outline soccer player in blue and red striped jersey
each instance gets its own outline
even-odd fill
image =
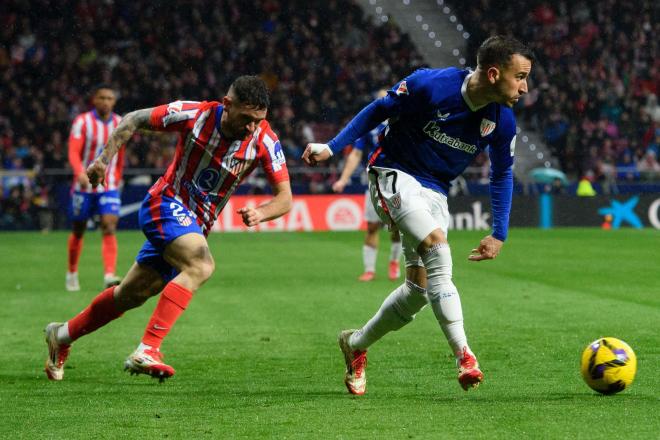
[[[280,142],[265,119],[269,102],[268,92],[263,81],[256,76],[241,76],[234,81],[222,102],[177,101],[166,105],[135,111],[126,115],[110,138],[102,154],[86,169],[91,185],[100,184],[119,146],[127,142],[137,129],[177,132],[180,136],[174,159],[165,173],[149,190],[139,213],[139,222],[147,238],[132,267],[119,285],[104,290],[79,314],[65,323],[51,323],[46,328],[46,340],[49,351],[45,369],[49,380],[63,379],[63,368],[72,342],[121,316],[125,311],[142,305],[148,298],[160,294],[159,300],[137,349],[129,356],[124,365],[130,372],[164,379],[174,375],[174,369],[162,361],[161,343],[192,298],[193,294],[213,273],[215,266],[206,238],[215,220],[240,182],[259,165],[272,186],[273,198],[258,207],[243,207],[237,211],[247,226],[274,219],[289,211],[292,201],[288,171]]]
[[[65,286],[68,291],[79,291],[78,264],[83,245],[83,239],[88,219],[99,214],[102,237],[102,254],[104,266],[104,279],[105,287],[118,284],[120,280],[115,274],[117,255],[117,242],[115,233],[119,215],[120,204],[119,187],[121,182],[124,159],[124,149],[120,148],[118,154],[109,162],[103,185],[91,186],[85,170],[101,153],[111,134],[121,121],[121,117],[112,111],[116,102],[116,94],[110,86],[101,84],[94,89],[92,101],[94,107],[91,111],[80,114],[74,119],[68,142],[68,157],[74,175],[71,194],[72,210],[72,232],[68,240],[68,270],[66,276]]]
[[[389,124],[385,135],[368,162],[369,186],[372,202],[382,220],[396,225],[401,233],[406,264],[406,282],[388,296],[376,314],[360,329],[342,331],[338,340],[346,362],[345,384],[352,394],[364,394],[366,387],[366,349],[389,332],[397,330],[408,324],[423,306],[430,305],[456,358],[459,384],[465,389],[478,386],[484,378],[476,358],[468,345],[463,323],[462,309],[458,291],[452,280],[452,259],[447,238],[448,219],[447,194],[451,181],[461,174],[477,155],[487,149],[491,162],[490,190],[493,218],[492,233],[484,238],[469,257],[470,261],[488,260],[497,256],[507,236],[513,184],[512,168],[515,144],[516,124],[512,107],[527,90],[527,80],[535,56],[527,47],[513,38],[494,36],[484,41],[477,52],[477,69],[473,71],[453,68],[439,69],[420,69],[395,85],[386,96],[368,104],[329,144],[309,144],[302,158],[311,165],[324,160],[387,119]]]

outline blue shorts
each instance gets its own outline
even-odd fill
[[[78,222],[83,222],[96,215],[112,215],[119,216],[121,201],[118,190],[110,190],[105,192],[93,193],[74,191],[71,198],[71,220]]]
[[[163,254],[166,246],[180,236],[190,233],[203,234],[194,214],[180,202],[170,197],[160,195],[154,196],[147,194],[139,211],[139,224],[147,239],[138,254],[135,262],[151,267],[161,274],[163,279],[168,282],[178,275],[178,271],[164,260]]]

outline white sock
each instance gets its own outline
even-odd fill
[[[362,328],[352,334],[349,340],[349,346],[354,349],[364,350],[390,331],[398,330],[413,320],[416,313],[424,307],[427,303],[427,299],[425,294],[426,290],[407,280],[403,284],[396,289],[386,298],[378,311]]]
[[[139,347],[138,345],[137,351],[152,350],[153,348],[154,347],[145,344],[141,342],[140,341]]]
[[[402,253],[402,245],[401,241],[397,242],[392,241],[394,242],[391,242],[390,255],[390,260],[388,261],[399,261]]]
[[[71,344],[72,342],[69,332],[69,326],[67,321],[64,325],[60,326],[57,330],[56,337],[57,342],[60,344]]]
[[[363,245],[362,251],[363,255],[363,263],[365,272],[375,272],[375,268],[377,255],[377,248],[366,245]]]
[[[463,317],[460,299],[457,289],[452,281],[452,260],[449,245],[445,244],[438,244],[421,257],[426,267],[428,284],[427,289],[427,295],[432,308],[452,350],[457,358],[462,357],[463,348],[467,348],[467,341],[463,324]]]

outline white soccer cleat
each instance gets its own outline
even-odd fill
[[[121,282],[121,278],[117,276],[114,274],[105,274],[104,277],[104,284],[105,288],[110,288],[108,287],[119,285]]]
[[[80,286],[77,272],[67,272],[66,275],[65,286],[67,291],[72,292],[76,291],[80,291]]]
[[[48,346],[48,357],[46,361],[44,370],[47,375],[48,379],[55,381],[60,381],[63,379],[64,371],[64,364],[70,352],[70,345],[57,343],[57,331],[64,323],[52,322],[45,329],[45,339]]]
[[[157,379],[161,382],[175,374],[175,370],[170,366],[162,362],[163,354],[157,350],[147,349],[143,350],[137,349],[126,360],[124,364],[124,370],[130,371],[131,375],[136,374],[145,374]]]
[[[367,364],[366,350],[355,350],[351,349],[348,342],[350,337],[356,330],[345,330],[340,333],[338,340],[340,348],[344,355],[346,366],[346,370],[344,378],[344,382],[349,392],[355,395],[363,395],[366,390],[366,373],[365,369]]]
[[[463,349],[463,354],[461,358],[457,359],[458,373],[458,380],[462,388],[467,391],[471,388],[477,388],[484,378],[483,374],[480,369],[476,358],[472,353],[468,352],[466,346]]]

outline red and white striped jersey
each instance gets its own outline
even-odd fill
[[[103,185],[98,185],[95,189],[90,186],[82,189],[76,178],[80,173],[85,172],[87,167],[100,155],[111,134],[122,119],[119,115],[112,113],[107,121],[103,121],[94,110],[79,115],[74,119],[69,138],[69,161],[74,172],[73,187],[74,191],[91,192],[103,192],[107,190],[116,190],[121,183],[124,158],[124,147],[120,148],[118,153],[108,165]]]
[[[163,194],[178,200],[196,214],[198,223],[207,235],[215,220],[240,182],[260,164],[271,185],[290,180],[284,155],[278,139],[267,121],[262,121],[254,132],[242,140],[228,141],[221,135],[220,126],[223,106],[217,102],[176,101],[172,103],[154,108],[149,122],[153,130],[179,132],[180,136],[173,161],[169,166],[165,174],[155,183],[149,191],[151,195]]]

